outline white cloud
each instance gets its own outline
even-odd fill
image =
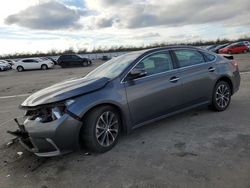
[[[87,6],[92,9],[99,11],[100,15],[95,16],[98,17],[106,15],[110,15],[105,19],[114,19],[119,20],[121,27],[130,28],[135,28],[155,26],[163,25],[170,26],[177,26],[197,24],[212,23],[225,23],[245,25],[250,25],[249,16],[250,18],[250,11],[249,13],[250,5],[249,0],[212,0],[208,1],[194,0],[179,0],[175,1],[163,0],[159,1],[153,0],[139,0],[135,1],[129,0],[104,0],[100,1],[96,0],[86,0]]]
[[[14,14],[24,9],[37,3],[38,3],[38,0],[6,0],[1,2],[0,11],[0,23],[2,26],[4,22],[4,18],[11,14]]]
[[[6,47],[0,49],[0,53],[10,53],[26,51],[46,51],[53,48],[58,49],[65,49],[71,46],[75,48],[81,48],[86,47],[90,49],[101,45],[105,46],[122,45],[135,45],[148,44],[156,42],[184,42],[198,40],[204,40],[222,38],[236,38],[245,34],[249,34],[250,26],[250,5],[249,0],[163,0],[59,0],[8,0],[1,2],[0,11],[0,43]],[[9,18],[9,23],[14,23],[7,26],[4,22],[5,18]],[[28,15],[36,16],[36,19],[31,19],[32,17]],[[44,6],[44,4],[51,5],[57,6]]]
[[[68,28],[79,29],[83,27],[78,22],[82,16],[88,16],[89,12],[88,10],[76,8],[76,7],[72,8],[65,5],[64,4],[57,1],[49,1],[47,2],[39,3],[39,4],[31,6],[15,14],[12,14],[5,18],[5,23],[9,25],[15,24],[24,27],[32,29],[45,30],[47,30],[70,29]]]

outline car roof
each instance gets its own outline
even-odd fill
[[[241,42],[236,42],[238,43],[233,43],[228,46],[229,47],[231,47],[237,45],[243,45],[247,46],[245,44]]]
[[[131,54],[137,55],[137,58],[141,58],[139,57],[152,53],[164,50],[177,49],[183,49],[183,48],[196,50],[207,51],[205,50],[204,49],[192,46],[184,45],[172,45],[170,46],[160,47],[148,49],[141,50],[129,52],[130,53],[123,54],[124,56],[129,55],[133,55]]]
[[[81,56],[78,54],[64,54],[60,55],[60,57],[65,56]]]
[[[160,47],[148,49],[143,50],[135,51],[136,54],[136,52],[139,53],[143,54],[146,53],[150,53],[156,51],[164,50],[177,49],[186,48],[200,50],[204,50],[202,49],[194,46],[184,45],[169,45],[171,46]],[[132,53],[133,53],[133,52],[129,52]]]
[[[31,60],[40,60],[40,58],[22,58],[24,59],[19,59],[18,61]]]

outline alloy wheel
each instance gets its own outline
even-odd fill
[[[116,116],[116,114],[110,111],[106,111],[100,116],[96,124],[96,137],[99,144],[104,147],[108,147],[114,143],[117,138],[119,129],[118,120],[118,119]]]
[[[18,72],[22,72],[24,70],[23,67],[19,66],[20,67],[17,67]]]
[[[83,66],[85,67],[88,66],[88,62],[83,62]]]
[[[216,102],[219,107],[223,109],[224,108],[229,104],[230,100],[230,90],[227,85],[223,84],[219,85],[219,86],[216,91]]]

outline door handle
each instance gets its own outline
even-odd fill
[[[178,81],[180,78],[175,76],[171,78],[170,77],[170,82],[174,83]]]
[[[214,72],[216,69],[217,68],[211,67],[207,70],[209,70],[209,72]]]

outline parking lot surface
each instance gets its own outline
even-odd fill
[[[231,106],[224,112],[218,113],[211,111],[207,108],[201,108],[186,112],[140,128],[129,135],[122,136],[116,147],[107,153],[96,155],[80,151],[59,157],[49,158],[39,158],[25,150],[17,142],[7,146],[12,137],[5,132],[9,130],[15,130],[16,126],[12,119],[16,117],[22,117],[23,111],[18,109],[18,105],[30,94],[38,90],[64,80],[85,75],[101,63],[95,63],[92,67],[84,68],[56,69],[45,71],[30,71],[18,73],[14,71],[0,72],[1,83],[0,88],[0,170],[0,187],[85,187],[100,187],[104,188],[113,187],[117,188],[124,187],[128,188],[141,187],[169,187],[174,188],[183,187],[200,188],[204,187],[246,188],[250,188],[250,109],[250,53],[235,56],[240,65],[242,76],[241,88],[232,98]]]

